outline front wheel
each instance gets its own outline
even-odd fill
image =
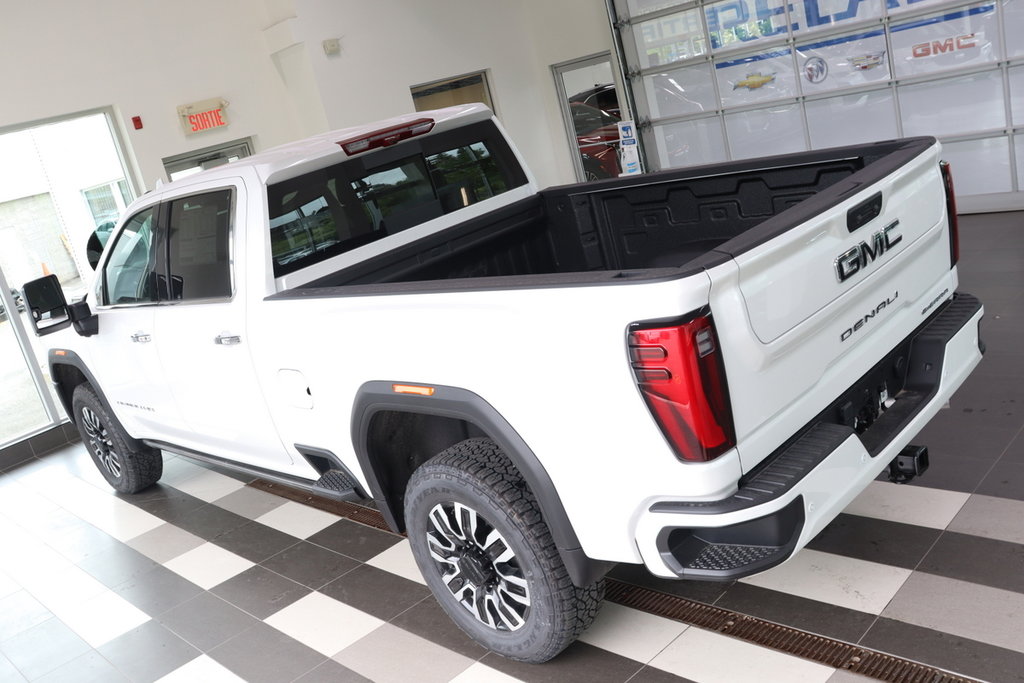
[[[417,469],[407,486],[405,513],[409,540],[419,568],[442,607],[461,629],[483,646],[512,659],[537,663],[549,660],[570,644],[592,623],[604,594],[603,580],[583,588],[573,585],[533,495],[507,456],[489,439],[469,439],[449,448]]]
[[[72,399],[72,406],[78,430],[95,464],[108,483],[117,491],[123,493],[136,493],[155,483],[162,475],[162,456],[159,450],[136,443],[107,410],[93,389],[88,384],[81,384],[75,388]]]

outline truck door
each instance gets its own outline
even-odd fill
[[[93,372],[100,383],[99,387],[128,431],[137,437],[163,433],[165,423],[181,423],[164,377],[155,342],[154,318],[159,298],[160,240],[155,228],[156,208],[154,204],[130,217],[115,237],[109,256],[101,265],[95,292],[99,330],[92,347],[98,350],[89,361]]]
[[[279,468],[292,462],[277,434],[255,374],[245,330],[245,298],[237,288],[244,282],[245,188],[241,179],[215,181],[206,189],[167,195],[162,213],[168,235],[168,277],[170,302],[157,310],[156,329],[160,339],[159,353],[175,402],[189,430],[176,436],[176,443],[198,451],[259,466]]]

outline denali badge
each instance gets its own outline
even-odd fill
[[[839,255],[834,262],[836,272],[839,282],[844,282],[872,262],[891,249],[902,240],[902,235],[894,233],[899,224],[898,220],[881,230],[873,234],[869,243],[863,242]]]

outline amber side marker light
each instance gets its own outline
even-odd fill
[[[58,356],[65,356],[67,355],[67,351],[65,350],[57,350],[53,353]]]
[[[432,396],[435,392],[435,388],[426,386],[396,384],[392,384],[392,389],[395,393],[416,395],[425,396]]]

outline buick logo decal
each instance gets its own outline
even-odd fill
[[[817,84],[825,80],[828,74],[828,66],[826,61],[820,57],[812,57],[805,62],[803,69],[805,78],[811,83]]]

